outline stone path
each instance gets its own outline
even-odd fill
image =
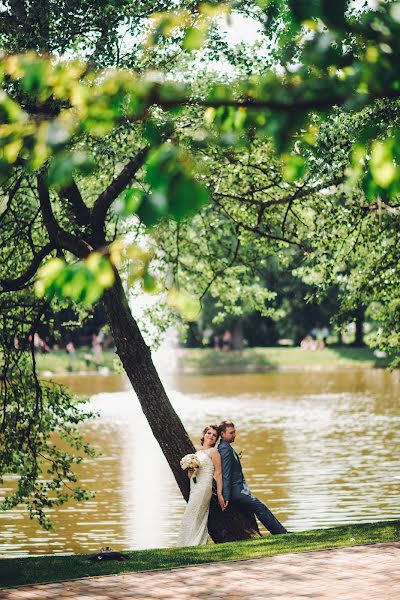
[[[219,563],[168,570],[90,578],[59,583],[0,590],[0,600],[114,600],[147,599],[182,600],[192,599],[217,600],[266,600],[270,599],[289,600],[312,599],[335,600],[400,600],[400,541],[366,546],[352,547],[297,554],[288,554],[243,561]]]

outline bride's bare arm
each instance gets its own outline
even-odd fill
[[[222,510],[225,510],[227,504],[224,499],[222,492],[223,488],[222,473],[222,469],[221,458],[219,453],[217,449],[213,449],[210,454],[213,461],[214,467],[214,476],[216,481],[217,487],[217,493],[218,501]]]

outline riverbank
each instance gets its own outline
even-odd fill
[[[311,351],[305,351],[297,347],[268,347],[248,348],[241,351],[219,351],[212,349],[179,349],[178,370],[183,373],[208,374],[243,373],[277,371],[329,371],[347,369],[359,369],[386,368],[390,363],[391,359],[387,357],[378,358],[370,348],[355,348],[348,346],[340,346],[336,347],[328,347],[321,350]]]
[[[83,348],[79,348],[72,355],[63,350],[54,350],[45,354],[36,354],[37,370],[42,374],[56,374],[79,373],[85,372],[90,373],[103,372],[117,372],[119,361],[114,349],[106,349],[99,358],[97,363],[92,353],[87,349]]]
[[[176,370],[181,373],[188,374],[209,374],[242,373],[277,371],[328,371],[346,369],[358,369],[385,368],[391,363],[388,357],[377,358],[370,348],[331,347],[315,351],[305,351],[296,347],[270,347],[248,348],[241,351],[233,351],[225,352],[207,348],[195,349],[180,348],[176,350],[177,359]],[[57,374],[91,372],[117,372],[119,368],[119,360],[114,350],[104,350],[97,365],[87,349],[77,349],[75,355],[72,356],[61,350],[45,354],[38,354],[36,358],[38,371],[45,374]]]
[[[60,556],[49,555],[7,559],[0,559],[0,586],[4,588],[46,582],[54,582],[102,575],[176,568],[183,566],[230,561],[244,560],[281,554],[306,552],[323,549],[398,541],[400,540],[400,520],[349,525],[327,529],[308,531],[279,536],[270,536],[260,539],[215,545],[210,545],[187,548],[172,548],[132,551],[123,552],[130,557],[124,561],[101,561],[91,562],[86,555]]]

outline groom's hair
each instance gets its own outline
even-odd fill
[[[218,427],[218,431],[219,435],[220,435],[225,432],[227,428],[231,427],[235,427],[234,423],[231,421],[225,420],[221,422]]]

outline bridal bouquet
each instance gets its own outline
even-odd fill
[[[191,469],[195,472],[194,473],[192,477],[194,483],[196,483],[197,479],[196,480],[196,475],[200,466],[200,462],[196,454],[187,454],[181,459],[180,464],[182,469]]]

